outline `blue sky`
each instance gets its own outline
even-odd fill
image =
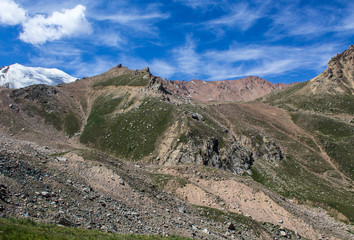
[[[151,72],[155,75],[174,80],[189,80],[193,79],[212,80],[237,79],[250,75],[258,76],[273,82],[289,82],[309,80],[323,71],[331,57],[347,49],[354,41],[354,2],[342,0],[323,1],[282,1],[178,0],[150,1],[146,0],[51,0],[0,0],[0,65],[5,66],[16,62],[27,66],[56,67],[76,77],[92,76],[99,74],[120,63],[132,69],[141,69],[149,65]]]

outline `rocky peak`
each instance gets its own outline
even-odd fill
[[[334,93],[343,92],[347,92],[352,94],[354,91],[354,45],[351,45],[348,49],[341,53],[331,58],[331,60],[329,61],[327,69],[320,75],[311,81],[315,82],[312,88],[317,91],[322,89],[322,91],[326,91]]]

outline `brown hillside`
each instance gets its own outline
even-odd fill
[[[245,78],[236,80],[212,81],[192,80],[188,82],[182,81],[164,81],[164,85],[166,89],[172,93],[180,96],[194,99],[200,101],[204,102],[215,101],[250,101],[256,99],[276,90],[285,88],[289,85],[285,84],[275,84],[275,85],[268,81],[258,77],[250,76]]]

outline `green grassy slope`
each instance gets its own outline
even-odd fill
[[[50,224],[37,223],[29,219],[4,219],[0,218],[0,240],[40,240],[44,239],[49,240],[60,240],[64,239],[77,240],[81,239],[114,240],[183,240],[187,240],[188,238],[173,236],[166,237],[158,236],[132,235],[125,235],[109,233],[100,232],[96,230],[90,230],[66,227],[62,227]]]
[[[149,155],[150,153],[154,152],[157,142],[162,134],[170,124],[172,120],[173,105],[162,101],[156,98],[148,98],[144,99],[140,106],[124,113],[114,114],[114,111],[124,108],[119,104],[123,101],[123,97],[118,97],[107,96],[96,99],[92,107],[91,113],[80,139],[81,142],[103,151],[110,153],[123,158],[137,160]]]

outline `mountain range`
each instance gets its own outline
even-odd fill
[[[353,238],[354,136],[353,86],[354,78],[354,45],[331,59],[326,70],[310,81],[290,85],[274,84],[254,76],[232,81],[204,82],[196,79],[189,82],[165,80],[151,74],[149,68],[134,71],[119,65],[100,75],[54,86],[34,85],[18,89],[0,88],[0,176],[1,182],[0,217],[29,217],[38,221],[118,233],[174,235],[200,239],[347,239]]]

